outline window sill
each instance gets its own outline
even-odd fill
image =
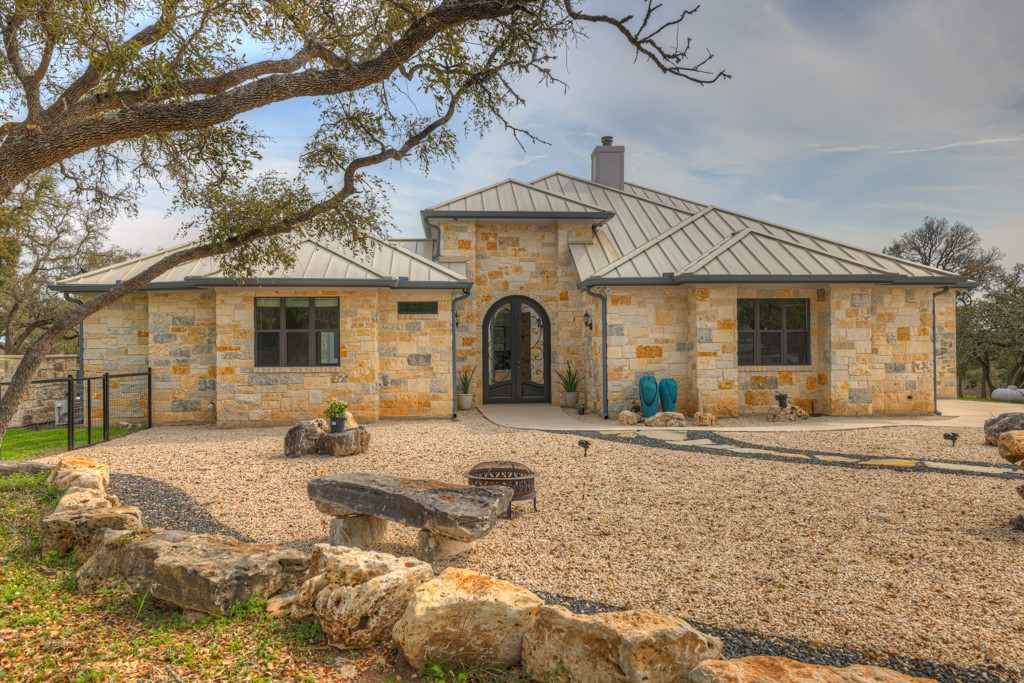
[[[304,374],[333,373],[339,371],[340,366],[335,365],[333,366],[326,366],[304,367],[297,366],[293,367],[253,367],[252,372],[259,374],[275,374],[298,373]]]

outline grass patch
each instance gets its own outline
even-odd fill
[[[46,474],[0,477],[0,596],[0,681],[121,681],[154,680],[266,682],[289,681],[350,681],[355,671],[360,682],[382,683],[395,674],[408,681],[411,671],[397,660],[398,654],[390,645],[356,653],[344,653],[329,646],[324,632],[317,621],[296,621],[266,612],[266,601],[259,598],[237,605],[228,617],[207,617],[194,622],[146,593],[138,594],[122,589],[107,589],[89,597],[79,594],[75,575],[78,565],[73,555],[42,554],[39,533],[40,519],[54,508],[62,492],[45,483]]]
[[[0,459],[17,460],[53,454],[67,451],[67,428],[62,427],[46,428],[45,429],[17,428],[7,430],[0,445]],[[87,444],[89,440],[90,430],[84,427],[76,428],[74,439],[76,446]],[[91,428],[92,443],[103,442],[103,428]],[[129,433],[128,429],[111,427],[109,431],[111,438]]]

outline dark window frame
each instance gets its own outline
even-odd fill
[[[261,368],[294,367],[340,367],[340,297],[311,297],[266,296],[265,297],[254,297],[253,324],[254,351],[253,356],[254,367]],[[289,364],[287,356],[287,337],[289,332],[294,333],[306,332],[308,336],[308,362],[303,364]],[[305,299],[308,309],[307,326],[303,329],[288,329],[286,315],[287,301]],[[259,299],[278,299],[278,326],[276,329],[259,327]],[[278,333],[278,363],[260,363],[260,333]],[[338,314],[338,326],[329,328],[318,327],[316,321],[316,300],[330,300]],[[336,332],[335,362],[321,362],[319,351],[319,332]]]
[[[738,335],[751,334],[753,338],[753,362],[744,362],[737,353],[737,365],[744,367],[762,366],[769,367],[798,366],[811,366],[811,338],[810,329],[811,323],[809,298],[778,298],[764,297],[762,298],[745,298],[737,299],[737,311],[743,302],[752,302],[754,306],[754,317],[753,330],[743,330],[738,328]],[[762,357],[762,332],[769,333],[778,333],[780,337],[780,362],[763,362]],[[761,329],[761,302],[778,302],[781,308],[779,329]],[[788,340],[791,333],[802,333],[804,337],[804,346],[806,357],[796,362],[788,362]],[[789,328],[787,324],[786,307],[793,303],[803,304],[805,328]]]
[[[400,315],[437,315],[439,312],[439,303],[436,301],[399,301],[397,304],[397,313]],[[423,307],[430,308],[432,305],[432,310],[401,310],[405,307],[414,307],[412,308]]]

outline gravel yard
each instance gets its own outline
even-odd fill
[[[998,448],[984,444],[984,430],[980,427],[959,427],[896,426],[867,429],[825,431],[756,432],[724,432],[722,436],[754,444],[782,448],[872,456],[950,461],[964,461],[1003,465],[1009,465],[998,453]],[[954,448],[943,438],[943,434],[951,431],[961,436]]]
[[[555,593],[627,607],[644,606],[700,622],[809,641],[970,665],[996,662],[1014,670],[1024,665],[1024,533],[1012,530],[1009,522],[1024,511],[1014,482],[992,478],[829,467],[691,453],[596,440],[585,459],[574,435],[511,430],[493,426],[475,413],[459,421],[390,421],[369,426],[373,439],[369,454],[348,458],[309,457],[291,460],[282,457],[283,428],[228,430],[199,427],[154,428],[91,449],[87,455],[109,464],[113,472],[162,479],[184,490],[223,523],[256,540],[308,546],[327,539],[328,520],[306,499],[305,484],[310,477],[342,471],[367,471],[457,481],[478,460],[508,458],[523,461],[539,471],[539,513],[525,503],[457,563]],[[730,437],[773,446],[872,454],[866,447],[886,448],[885,454],[922,456],[920,447],[934,440],[934,430],[905,436],[889,429],[816,433],[730,433]],[[384,550],[408,555],[415,551],[415,531],[393,525]],[[973,452],[979,436],[964,428],[956,457],[991,460]],[[933,457],[955,451],[940,441]]]

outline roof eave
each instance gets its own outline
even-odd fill
[[[977,283],[959,276],[903,276],[895,274],[860,275],[761,275],[755,274],[733,275],[691,275],[683,274],[673,276],[612,278],[607,277],[589,278],[582,280],[577,287],[581,289],[591,286],[668,286],[688,284],[744,284],[761,283],[784,284],[828,284],[833,283],[844,284],[919,285],[946,286],[967,289],[976,287]]]
[[[103,292],[108,290],[121,283],[121,280],[113,284],[91,284],[57,283],[46,285],[51,291],[73,293],[88,293]],[[187,290],[196,289],[197,287],[188,283],[182,282],[170,282],[166,283],[149,283],[135,291],[174,290]]]

